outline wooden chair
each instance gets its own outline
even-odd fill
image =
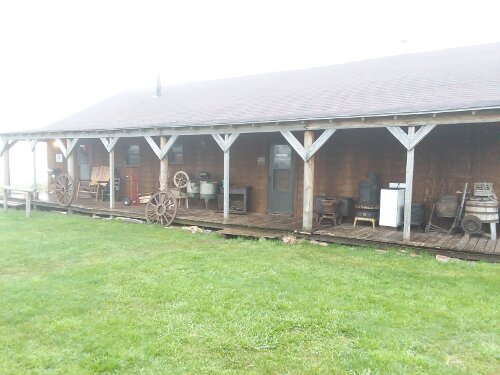
[[[93,166],[90,180],[79,180],[78,182],[76,198],[80,198],[80,193],[84,193],[90,195],[90,196],[94,195],[96,200],[98,199],[98,195],[100,186],[99,180],[100,176],[100,172],[101,166]]]

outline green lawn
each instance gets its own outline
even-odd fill
[[[500,265],[469,262],[438,263],[430,256],[397,251],[379,252],[374,250],[331,245],[323,247],[306,243],[291,245],[268,241],[224,240],[213,234],[192,234],[182,230],[57,214],[36,212],[31,219],[25,219],[22,212],[0,213],[0,373],[151,373],[231,373],[440,374],[500,374]]]

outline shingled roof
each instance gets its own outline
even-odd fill
[[[163,96],[157,97],[155,88],[134,91],[115,96],[40,130],[49,132],[62,131],[107,130],[172,126],[198,126],[272,122],[279,121],[345,118],[450,111],[469,109],[500,107],[500,43],[381,58],[322,67],[192,83],[163,87]]]

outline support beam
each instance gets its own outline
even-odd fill
[[[72,154],[73,149],[74,149],[77,144],[79,139],[77,138],[73,138],[75,139],[67,139],[67,155],[64,156],[67,157]]]
[[[436,125],[432,125],[427,125],[423,126],[415,133],[415,126],[408,127],[408,135],[401,127],[387,127],[387,130],[391,132],[395,137],[407,150],[406,173],[405,182],[406,186],[405,193],[404,225],[403,228],[403,241],[410,241],[411,214],[412,192],[413,185],[414,153],[415,147],[433,130]]]
[[[291,132],[287,130],[282,130],[281,133],[287,141],[301,157],[304,161],[304,174],[303,197],[303,230],[306,232],[312,232],[313,226],[314,192],[314,155],[328,140],[335,133],[336,129],[325,129],[316,141],[314,138],[314,132],[310,130],[304,132],[304,147]]]
[[[313,225],[313,221],[314,187],[314,157],[312,156],[304,161],[304,171],[303,194],[303,230],[306,232],[312,232]],[[304,148],[307,150],[313,145],[314,141],[314,133],[311,131],[305,131],[304,134]]]
[[[22,140],[31,139],[50,140],[58,137],[65,138],[85,138],[116,137],[142,137],[146,135],[153,136],[190,135],[234,133],[263,133],[276,132],[282,130],[297,131],[335,129],[350,129],[419,126],[427,124],[445,125],[468,124],[466,125],[477,124],[486,125],[490,123],[500,122],[500,108],[482,108],[452,111],[421,113],[393,116],[396,114],[389,114],[382,116],[366,117],[364,121],[362,116],[346,118],[325,118],[308,121],[298,120],[258,123],[236,123],[228,124],[224,123],[208,125],[192,125],[172,126],[164,124],[155,124],[148,127],[93,131],[74,131],[18,133],[12,133],[4,135],[4,140],[7,135],[10,140]]]
[[[406,169],[405,188],[404,216],[403,237],[403,241],[410,241],[411,214],[412,193],[413,183],[414,159],[414,148],[409,148],[407,151]],[[415,127],[408,127],[408,135],[410,139],[414,136],[415,132]]]
[[[224,189],[223,200],[224,198],[223,207],[223,224],[227,223],[229,218],[229,210],[230,206],[229,197],[230,185],[229,181],[230,177],[229,178],[230,162],[230,146],[224,152],[224,182],[223,180],[224,185]],[[225,135],[226,143],[228,140],[228,135]]]
[[[144,136],[145,139],[148,143],[157,157],[161,160],[161,150],[158,146],[154,140],[151,136]]]
[[[291,131],[286,130],[282,130],[281,133],[283,136],[292,147],[299,155],[305,162],[306,159],[306,149],[302,145],[296,138],[292,133]]]
[[[103,144],[108,152],[108,153],[115,149],[114,148],[119,139],[119,137],[112,137],[108,138],[104,137],[101,137],[100,139]]]
[[[336,129],[326,129],[311,145],[305,146],[307,145],[302,146],[302,145],[290,131],[284,130],[280,132],[287,141],[294,149],[304,161],[307,161],[314,156],[314,155],[334,133],[335,133]]]
[[[161,143],[161,139],[160,141],[161,151],[160,155],[160,159],[162,159],[166,157],[178,138],[178,136],[176,135],[174,135],[169,138],[169,139],[163,146]]]
[[[430,132],[434,129],[436,125],[425,125],[420,128],[414,135],[414,136],[410,137],[410,148],[415,148]]]
[[[70,152],[70,148],[71,146],[71,151],[76,143],[72,144],[72,140],[68,139],[66,141],[67,144],[66,151],[62,153],[64,153],[67,160],[67,168],[68,174],[73,180],[74,182],[75,178],[75,163],[74,156],[72,152]]]
[[[115,176],[115,167],[114,152],[114,148],[112,148],[109,152],[109,160],[110,178],[109,185],[110,183],[109,189],[110,187],[110,197],[109,195],[110,202],[110,206],[109,204],[110,209],[114,209],[115,207],[115,182],[114,184]]]
[[[12,146],[16,144],[17,140],[2,140],[0,143],[0,156],[2,156],[4,151],[9,150]]]
[[[168,153],[164,153],[166,154],[160,159],[160,176],[159,180],[160,184],[160,191],[166,191],[168,188]],[[161,136],[160,139],[160,149],[164,148],[167,144],[167,139],[165,136]]]
[[[219,146],[224,153],[224,187],[223,185],[224,193],[224,204],[223,223],[227,223],[229,219],[229,201],[230,179],[230,172],[229,174],[230,166],[230,149],[233,144],[239,136],[239,134],[225,134],[223,139],[219,134],[212,134],[212,136]]]
[[[33,160],[33,198],[36,199],[38,198],[37,181],[37,177],[36,158],[36,147],[37,141],[35,140],[31,142],[31,148]]]
[[[65,158],[67,157],[67,150],[66,146],[62,140],[60,139],[62,138],[56,138],[55,142],[58,147]]]
[[[10,186],[10,165],[9,148],[5,148],[3,152],[3,162],[4,176],[3,185],[6,186]],[[7,200],[7,196],[11,195],[9,190],[4,190],[4,201],[6,204]],[[5,203],[4,207],[4,211],[5,209],[5,212],[7,207]]]
[[[151,136],[144,136],[145,139],[151,147],[156,156],[161,160],[166,156],[174,144],[178,137],[177,135],[172,135],[169,140],[164,144],[161,143],[161,137],[160,140],[160,148]]]
[[[409,137],[402,128],[398,127],[387,127],[387,129],[407,150],[410,148],[410,141]]]
[[[316,152],[325,144],[327,140],[331,138],[336,131],[335,129],[328,129],[324,131],[312,145],[305,147],[306,149],[306,160],[309,160],[309,158],[313,157]]]

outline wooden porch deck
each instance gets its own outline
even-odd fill
[[[255,237],[279,238],[288,233],[292,233],[299,237],[349,245],[389,248],[394,247],[406,248],[467,259],[500,262],[500,240],[493,241],[485,236],[471,236],[460,234],[449,235],[438,233],[425,233],[413,231],[410,242],[403,242],[402,233],[391,228],[378,227],[374,229],[369,225],[362,223],[354,227],[351,221],[338,226],[324,225],[316,226],[312,233],[301,233],[301,220],[290,216],[282,215],[251,213],[243,215],[231,214],[229,223],[223,224],[223,216],[221,212],[196,208],[185,209],[179,208],[174,223],[180,225],[195,225],[220,230],[221,234],[238,236]],[[38,200],[33,202],[41,208],[55,209],[94,215],[107,216],[120,216],[138,219],[144,219],[145,205],[135,206],[125,206],[118,202],[115,209],[111,210],[108,202],[96,201],[89,199],[81,199],[73,202],[70,207],[64,208],[56,203]]]

